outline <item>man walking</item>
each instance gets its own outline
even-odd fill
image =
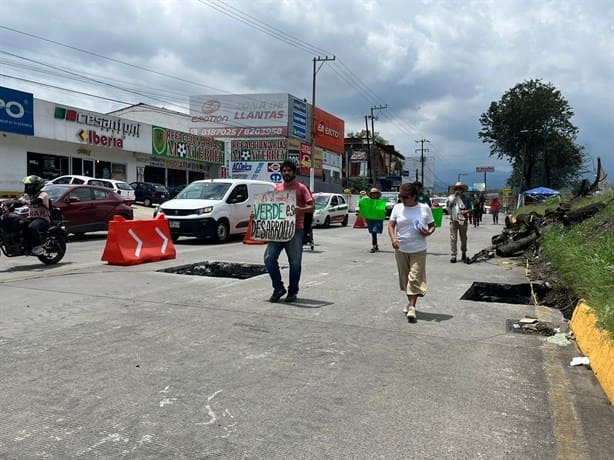
[[[270,298],[270,302],[277,302],[287,293],[285,302],[293,302],[297,300],[301,270],[304,233],[304,217],[306,213],[312,213],[315,209],[313,198],[308,188],[296,180],[296,164],[290,160],[286,160],[281,164],[282,183],[276,186],[275,191],[296,191],[295,220],[295,235],[287,242],[268,242],[264,255],[264,262],[272,282],[273,292]],[[281,250],[285,250],[289,265],[289,278],[288,291],[284,286],[278,261]]]
[[[458,182],[452,188],[453,194],[449,195],[447,203],[447,207],[450,214],[450,234],[451,254],[450,263],[456,263],[457,259],[457,252],[458,240],[460,236],[462,258],[463,263],[467,261],[467,232],[468,224],[467,220],[470,212],[469,201],[464,193],[469,188],[460,182]]]

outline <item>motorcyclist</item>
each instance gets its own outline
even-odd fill
[[[24,195],[16,200],[20,203],[28,207],[26,235],[26,239],[30,246],[32,255],[41,255],[44,251],[42,247],[42,240],[41,233],[47,230],[50,225],[50,200],[48,194],[41,190],[44,184],[44,180],[38,176],[34,175],[30,175],[23,179],[24,189]]]

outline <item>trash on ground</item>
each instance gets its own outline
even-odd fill
[[[590,363],[589,358],[587,357],[575,357],[571,360],[570,365],[570,366],[589,365]]]
[[[525,316],[518,321],[519,324],[534,324],[538,322],[537,318],[532,317],[528,316]]]
[[[572,343],[569,339],[567,334],[558,332],[553,335],[545,339],[546,342],[555,344],[559,346],[567,346],[571,344]]]

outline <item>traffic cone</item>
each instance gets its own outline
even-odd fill
[[[251,235],[252,233],[252,226],[253,220],[251,216],[250,216],[246,233],[243,240],[243,244],[266,244],[267,242],[268,241],[258,240],[252,239]]]
[[[362,216],[358,215],[357,215],[353,228],[368,228],[367,222],[366,221]]]

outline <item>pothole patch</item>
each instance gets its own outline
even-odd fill
[[[494,283],[480,282],[473,282],[472,286],[462,295],[461,300],[470,300],[486,302],[492,302],[516,304],[523,304],[525,305],[534,303],[533,294],[541,298],[541,292],[536,292],[529,283],[517,284]]]
[[[535,335],[554,336],[557,331],[548,323],[540,321],[536,318],[526,316],[518,320],[506,319],[506,330],[510,332]]]
[[[191,264],[177,266],[159,270],[157,271],[160,272],[185,275],[242,279],[246,279],[267,273],[266,266],[259,264],[235,263],[215,261],[204,261]]]

